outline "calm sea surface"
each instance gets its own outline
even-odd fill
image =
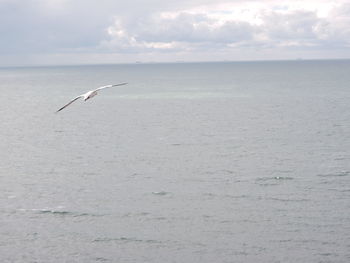
[[[183,64],[154,64],[0,69],[0,262],[189,262],[208,263],[219,262],[350,262],[350,61],[295,61],[290,62],[203,63]],[[56,110],[76,96],[98,86],[128,81],[128,85],[101,91],[98,96],[86,102],[77,101],[56,115]]]

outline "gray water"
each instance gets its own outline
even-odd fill
[[[167,64],[23,68],[0,68],[0,214],[0,262],[300,262],[350,262],[350,61],[296,61],[292,62],[270,62]],[[74,97],[97,86],[127,81],[128,85],[101,91],[98,96],[86,102],[78,101],[57,114],[53,113]]]

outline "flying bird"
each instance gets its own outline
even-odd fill
[[[58,110],[57,109],[56,113],[62,110],[77,100],[81,98],[85,99],[83,100],[85,101],[97,95],[99,93],[97,93],[98,91],[106,88],[110,88],[112,87],[125,85],[128,83],[121,83],[119,84],[118,84],[102,86],[94,90],[89,91],[76,97],[73,99],[68,103],[62,107]]]

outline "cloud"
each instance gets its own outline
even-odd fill
[[[139,49],[143,51],[148,50],[192,50],[200,47],[215,48],[229,44],[235,44],[239,45],[252,40],[255,28],[247,22],[233,21],[226,22],[222,24],[218,21],[209,17],[205,14],[192,14],[181,12],[173,17],[168,17],[161,13],[140,19],[129,23],[117,18],[112,26],[109,27],[107,31],[110,37],[110,41],[103,41],[100,47],[108,48],[113,51],[131,51],[135,52]]]
[[[208,49],[253,47],[258,48],[299,47],[328,47],[332,44],[339,47],[348,47],[350,40],[350,10],[349,5],[343,5],[338,8],[330,10],[330,17],[320,17],[317,10],[310,11],[306,10],[300,10],[286,6],[279,6],[270,9],[238,10],[215,10],[211,12],[182,11],[170,13],[165,12],[137,18],[131,21],[116,17],[114,24],[107,28],[110,39],[102,42],[100,46],[113,51],[130,51],[135,52],[139,49],[143,52],[148,49],[159,50],[194,50],[204,47]]]
[[[349,46],[350,40],[349,28],[350,24],[350,12],[345,17],[341,18],[336,14],[345,6],[343,6],[338,9],[333,9],[329,17],[319,17],[315,11],[294,11],[290,13],[284,14],[273,12],[265,16],[262,28],[263,33],[272,45],[278,46],[282,45],[286,46],[313,47],[325,48],[331,46],[331,45],[346,48]]]
[[[123,55],[128,58],[150,55],[156,59],[161,56],[176,60],[193,57],[205,57],[209,60],[219,54],[224,58],[235,59],[240,54],[264,54],[272,59],[291,56],[297,51],[307,55],[309,51],[318,52],[318,57],[335,55],[338,57],[347,56],[350,43],[350,4],[345,0],[315,0],[305,1],[297,0],[231,1],[185,0],[172,1],[152,0],[147,1],[139,0],[120,1],[106,0],[98,2],[91,0],[0,0],[0,56],[10,58],[33,57],[40,54],[44,57],[60,57],[65,56],[74,58],[86,56],[95,58],[100,54],[102,59],[106,54]]]
[[[2,37],[0,44],[0,53],[34,53],[59,52],[57,51],[65,52],[74,49],[90,46],[96,46],[105,35],[104,30],[109,21],[105,21],[95,15],[81,11],[77,12],[76,6],[67,1],[60,0],[38,1],[31,0],[22,2],[14,0],[0,3],[0,33]]]

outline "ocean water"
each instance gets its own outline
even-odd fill
[[[350,262],[350,61],[304,61],[120,65],[20,68],[0,68],[0,214],[0,262],[258,262]],[[54,112],[77,95],[101,85],[128,81],[128,85],[102,91],[94,98],[86,102],[77,101],[59,113]]]

